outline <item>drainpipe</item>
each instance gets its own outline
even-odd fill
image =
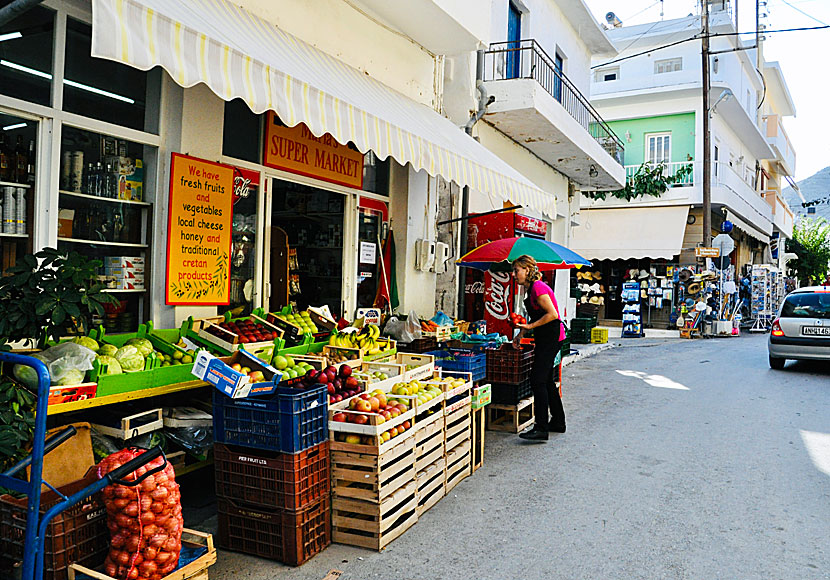
[[[480,48],[477,52],[476,71],[476,89],[479,96],[477,110],[470,118],[463,129],[472,138],[473,126],[485,115],[487,107],[495,101],[495,96],[487,94],[483,84],[484,66],[484,58],[485,52]],[[466,268],[459,268],[458,285],[458,317],[463,319],[465,305]],[[461,211],[461,217],[467,217],[469,208],[469,186],[464,186],[462,190]],[[468,224],[466,220],[462,224],[460,235],[460,255],[466,254]]]
[[[0,10],[0,27],[1,27],[42,2],[44,0],[16,0],[1,9]]]

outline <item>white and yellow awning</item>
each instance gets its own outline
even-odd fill
[[[402,164],[411,163],[413,167],[469,187],[555,216],[555,200],[436,111],[407,97],[226,0],[93,0],[93,29],[92,56],[118,61],[143,70],[161,66],[184,88],[203,82],[225,101],[241,97],[256,114],[273,109],[288,127],[304,122],[316,137],[329,132],[341,145],[352,141],[362,153],[372,150],[381,160],[390,156]]]

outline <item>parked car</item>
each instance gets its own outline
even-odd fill
[[[769,364],[772,369],[782,369],[788,359],[797,360],[830,360],[830,286],[816,286],[796,289],[784,299],[777,317],[773,322],[768,342]]]

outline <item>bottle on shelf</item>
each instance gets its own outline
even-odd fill
[[[26,232],[27,211],[26,194],[26,189],[22,187],[18,187],[16,190],[15,203],[16,201],[15,214],[15,234],[25,234]]]
[[[98,196],[103,196],[103,189],[102,168],[100,160],[96,165],[94,171],[94,192],[91,194]]]
[[[27,181],[30,185],[34,185],[35,179],[35,144],[34,140],[30,140],[29,143],[27,157]]]
[[[11,175],[12,163],[10,159],[10,153],[6,143],[6,137],[5,133],[0,132],[0,181],[11,182]]]
[[[83,177],[82,188],[82,193],[90,195],[94,195],[94,188],[93,177],[94,171],[92,163],[88,163],[87,168],[85,172]]]
[[[23,136],[18,134],[15,149],[15,181],[24,185],[27,181],[27,175],[28,155],[27,150],[23,142]]]
[[[3,211],[2,215],[3,219],[2,228],[2,232],[9,234],[16,233],[15,212],[16,212],[15,195],[14,197],[15,188],[11,186],[2,186],[3,196]]]

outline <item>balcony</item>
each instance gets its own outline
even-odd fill
[[[734,168],[725,162],[713,163],[711,175],[711,199],[713,209],[725,208],[736,214],[762,234],[767,236],[772,232],[773,216],[773,207],[754,188],[755,174],[746,168]],[[682,166],[692,163],[693,167],[692,174],[670,188],[659,198],[647,196],[638,198],[630,202],[611,197],[604,200],[592,200],[582,197],[580,206],[585,209],[636,207],[648,208],[675,205],[694,205],[698,206],[702,205],[703,162],[679,162],[665,165],[666,174],[673,174]],[[634,165],[625,166],[627,178],[631,178],[640,166]],[[786,218],[780,217],[781,225],[786,226]],[[788,230],[779,228],[784,232]]]
[[[794,149],[790,140],[778,115],[767,115],[765,122],[765,134],[769,143],[776,155],[776,160],[782,168],[783,172],[792,177],[795,175],[796,163],[796,158]]]
[[[505,134],[528,149],[586,190],[613,190],[623,186],[625,178],[623,144],[591,105],[588,100],[556,66],[554,60],[533,40],[493,44],[485,54],[484,88],[489,94],[495,96],[495,101],[489,108],[485,119]]]
[[[776,189],[770,189],[762,192],[762,195],[771,207],[773,216],[773,224],[778,231],[786,238],[792,238],[793,227],[794,223],[794,214],[782,197],[780,191]]]
[[[409,0],[403,9],[401,3],[384,0],[353,0],[353,4],[360,8],[367,16],[400,31],[434,54],[444,54],[449,55],[475,51],[483,39],[488,38],[491,24],[489,9],[470,10],[465,2],[454,0]]]

